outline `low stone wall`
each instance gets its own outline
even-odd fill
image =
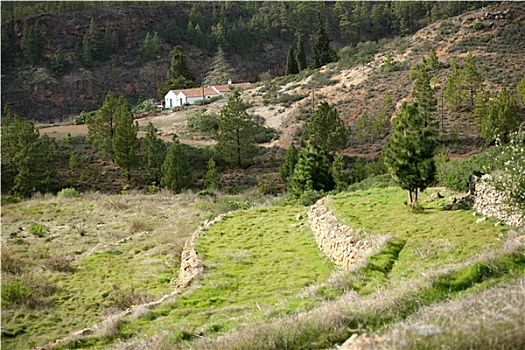
[[[349,269],[354,267],[359,264],[379,246],[386,241],[386,237],[369,237],[365,239],[360,239],[358,232],[347,226],[339,222],[337,218],[324,206],[325,197],[317,202],[308,210],[309,224],[315,236],[318,245],[321,251],[327,255],[335,264],[344,269]]]
[[[137,315],[158,306],[164,302],[175,297],[197,276],[203,273],[204,268],[202,262],[198,257],[195,251],[195,244],[201,233],[212,225],[223,219],[228,214],[222,214],[211,220],[207,220],[204,224],[194,231],[192,235],[187,240],[181,254],[181,264],[179,274],[172,292],[164,295],[159,299],[154,301],[129,308],[117,314],[108,317],[103,321],[93,326],[74,332],[63,338],[43,346],[34,347],[33,350],[45,350],[54,348],[79,339],[94,333],[103,334],[112,328],[116,327],[122,318],[129,315]]]
[[[483,215],[490,217],[495,217],[503,221],[510,226],[525,228],[525,218],[524,213],[505,204],[503,195],[494,188],[490,183],[491,175],[484,175],[479,179],[475,179],[475,184],[471,190],[471,195],[473,198],[473,207],[475,210]]]

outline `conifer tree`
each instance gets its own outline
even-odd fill
[[[344,157],[342,153],[336,155],[332,164],[332,175],[334,182],[336,191],[343,191],[347,189],[348,185],[348,175],[344,171]]]
[[[117,51],[118,47],[118,41],[117,36],[115,32],[110,30],[109,25],[109,23],[106,23],[105,34],[104,34],[102,54],[104,59],[109,59],[110,56]]]
[[[427,67],[429,71],[431,71],[438,68],[439,62],[437,56],[437,54],[434,48],[431,48],[431,49],[428,60],[427,61]]]
[[[206,188],[206,189],[211,190],[218,190],[220,187],[220,175],[217,169],[216,164],[213,158],[214,157],[210,157],[208,162],[207,165],[207,171],[204,176],[203,181]]]
[[[463,104],[464,98],[464,93],[461,87],[461,76],[457,66],[455,58],[453,57],[450,62],[451,72],[447,80],[444,92],[444,97],[447,102],[449,108],[454,111],[458,111]]]
[[[391,51],[389,51],[386,56],[385,62],[383,66],[382,71],[387,73],[395,71],[396,69],[395,63],[393,59],[393,55]]]
[[[298,155],[297,151],[294,145],[292,143],[285,155],[285,159],[280,167],[279,172],[281,181],[287,183],[293,174],[297,161]]]
[[[216,138],[217,142],[216,149],[225,161],[233,165],[240,167],[251,164],[253,160],[253,156],[257,154],[258,149],[254,142],[254,136],[259,128],[256,122],[247,113],[247,106],[242,100],[239,93],[236,89],[229,98],[227,104],[221,109],[218,121],[218,129],[216,133]]]
[[[137,132],[139,127],[137,122],[134,123],[134,120],[130,105],[123,96],[120,96],[117,102],[117,108],[115,112],[116,127],[112,141],[112,145],[115,163],[121,168],[128,182],[132,181],[131,180],[132,169],[138,164],[138,157],[136,153],[138,148]]]
[[[161,167],[164,161],[166,154],[166,146],[164,142],[157,136],[157,130],[154,125],[150,122],[148,125],[146,135],[144,139],[144,162],[146,166],[146,171],[147,175],[151,181],[154,181],[157,186],[160,184],[160,180],[162,175]]]
[[[297,55],[296,59],[299,72],[307,68],[308,66],[307,61],[304,44],[304,39],[303,35],[299,35],[298,39],[297,48]]]
[[[235,74],[235,70],[233,68],[227,60],[224,52],[221,46],[218,46],[216,53],[211,64],[210,69],[207,73],[204,79],[203,84],[208,85],[217,85],[226,84],[230,80],[235,81],[237,78]]]
[[[293,45],[291,45],[289,49],[286,64],[285,71],[285,75],[296,74],[299,72],[297,61],[296,61],[294,53]]]
[[[385,152],[385,162],[392,176],[401,188],[408,191],[410,205],[417,205],[419,192],[425,189],[434,182],[436,170],[434,159],[435,149],[437,145],[434,134],[434,131],[431,126],[425,126],[425,119],[418,106],[417,103],[411,104],[404,102],[399,112],[393,121],[393,128],[392,135],[387,145]]]
[[[187,156],[182,147],[176,135],[173,135],[173,142],[169,147],[164,161],[161,168],[162,170],[163,176],[161,180],[161,185],[176,193],[180,193],[184,189],[189,188],[192,184],[194,180],[193,172],[189,164]]]
[[[470,51],[467,55],[465,64],[461,72],[461,88],[464,92],[464,95],[466,99],[466,103],[465,107],[470,111],[474,109],[476,94],[477,92],[482,86],[484,79],[482,75],[478,70],[476,65],[475,58]]]
[[[169,55],[171,63],[171,65],[167,73],[167,80],[163,82],[157,90],[159,99],[163,99],[165,95],[169,90],[190,88],[195,86],[195,77],[187,65],[187,58],[181,45],[177,45],[171,50]]]
[[[336,151],[344,149],[348,141],[348,137],[347,130],[342,119],[339,116],[337,110],[331,108],[327,102],[321,102],[318,106],[314,114],[304,128],[302,139],[303,143],[307,143],[318,147],[326,153],[327,155]]]
[[[117,120],[115,115],[118,107],[118,104],[111,91],[108,91],[103,104],[97,111],[94,117],[86,120],[88,128],[88,133],[87,137],[89,141],[101,150],[106,157],[113,157],[113,147],[112,142],[115,132],[117,124]]]
[[[41,60],[43,49],[42,42],[42,38],[38,29],[34,26],[29,26],[25,21],[23,25],[22,36],[20,42],[21,48],[24,54],[34,66],[36,64]]]
[[[293,194],[297,197],[307,191],[329,191],[333,189],[333,179],[330,173],[330,166],[329,161],[323,150],[315,146],[309,145],[302,148],[298,154],[298,160],[292,177],[291,178],[290,183]]]
[[[59,45],[52,59],[51,64],[52,69],[57,73],[61,73],[64,72],[66,65],[67,62],[61,45]]]
[[[156,32],[152,35],[148,32],[142,44],[141,49],[142,56],[144,60],[149,60],[155,57],[160,51],[160,40],[158,36],[157,32]]]
[[[438,126],[435,114],[437,110],[437,100],[434,95],[436,95],[430,84],[430,77],[428,73],[428,69],[426,64],[420,64],[419,70],[412,95],[414,100],[418,105],[423,118],[424,118],[424,125],[433,127],[437,131],[437,126]]]
[[[513,95],[509,94],[505,88],[503,88],[498,95],[493,98],[489,98],[488,104],[485,115],[481,121],[481,133],[487,143],[491,144],[499,137],[502,143],[507,143],[510,139],[510,134],[518,130],[521,122],[521,118],[519,112],[519,108]]]
[[[318,30],[314,38],[314,41],[312,47],[312,60],[311,64],[313,69],[319,68],[333,61],[334,55],[333,51],[330,47],[330,40],[324,26],[320,13],[318,11],[318,21],[319,25]]]
[[[57,172],[51,161],[56,153],[56,145],[54,141],[46,135],[40,136],[38,129],[30,122],[20,120],[18,115],[11,116],[9,109],[7,107],[6,114],[2,118],[2,136],[1,141],[2,145],[2,188],[7,192],[24,197],[30,196],[33,193],[39,191],[43,193],[47,192],[52,177]]]

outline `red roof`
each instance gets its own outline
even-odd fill
[[[210,87],[205,87],[203,88],[195,88],[179,90],[171,90],[176,94],[177,94],[181,92],[187,97],[200,97],[204,95],[217,95],[216,91]]]

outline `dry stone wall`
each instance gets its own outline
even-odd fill
[[[325,197],[317,202],[308,210],[309,224],[315,236],[318,245],[321,251],[327,255],[335,264],[344,269],[350,269],[363,262],[365,258],[373,252],[376,247],[386,241],[386,237],[370,237],[365,239],[361,239],[358,232],[340,222],[324,205]]]
[[[490,175],[484,175],[477,181],[471,190],[471,194],[473,202],[473,208],[478,212],[489,217],[495,217],[503,221],[510,226],[525,228],[525,215],[517,209],[511,207],[504,203],[504,196],[493,187],[490,183]]]
[[[201,233],[212,225],[223,219],[228,214],[222,214],[211,220],[207,220],[204,224],[194,231],[192,235],[187,240],[181,254],[181,264],[179,274],[172,292],[164,295],[159,299],[155,301],[139,305],[125,310],[117,314],[110,316],[100,323],[88,328],[83,329],[72,333],[66,337],[55,341],[46,345],[32,348],[34,350],[48,350],[71,342],[94,333],[103,334],[110,328],[116,326],[121,319],[126,316],[139,314],[147,310],[158,306],[164,302],[178,295],[194,278],[203,273],[204,268],[202,262],[198,257],[195,251],[195,244]]]

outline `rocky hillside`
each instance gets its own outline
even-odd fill
[[[389,118],[393,116],[403,101],[410,100],[413,84],[409,77],[411,67],[428,57],[432,47],[436,50],[439,63],[438,67],[430,73],[436,77],[438,109],[437,113],[442,127],[440,136],[451,153],[463,156],[479,152],[485,144],[469,112],[456,112],[449,109],[441,93],[451,72],[450,61],[453,56],[457,58],[458,68],[462,69],[468,51],[474,55],[478,69],[484,77],[485,91],[499,92],[503,86],[515,96],[518,81],[525,76],[525,8],[525,4],[506,2],[445,20],[439,21],[422,29],[412,36],[382,41],[369,57],[356,62],[360,53],[347,57],[341,52],[340,62],[326,65],[319,71],[302,72],[295,78],[284,78],[260,85],[245,92],[244,98],[252,102],[251,113],[263,116],[268,124],[282,132],[281,138],[273,144],[287,148],[293,141],[298,141],[301,129],[311,113],[313,106],[321,100],[327,101],[336,108],[352,131],[351,143],[346,155],[375,158],[385,146],[390,132],[387,127],[377,138],[360,135],[366,118],[370,122],[382,108],[385,95],[389,91],[395,107]],[[388,52],[392,53],[396,68],[393,72],[384,72],[383,67]],[[522,108],[521,113],[525,120],[525,112]]]
[[[174,18],[187,17],[192,7],[190,3],[175,2],[165,6],[155,6],[139,7],[130,6],[33,16],[23,20],[13,20],[2,24],[3,42],[6,37],[8,53],[2,53],[2,106],[8,103],[14,112],[24,118],[48,122],[65,120],[84,111],[93,110],[99,107],[109,89],[117,95],[123,94],[133,102],[138,98],[153,98],[157,96],[157,88],[165,78],[169,65],[168,53],[174,46],[161,38],[161,52],[153,61],[141,62],[137,59],[140,46],[148,32],[163,32]],[[83,37],[89,28],[91,18],[95,19],[100,38],[104,35],[107,26],[110,31],[123,31],[123,48],[110,56],[108,61],[96,61],[92,68],[73,67],[60,75],[53,72],[49,67],[49,62],[60,44],[69,62],[75,62],[75,46],[82,43]],[[268,70],[281,71],[292,36],[284,36],[280,39],[264,45],[247,48],[247,53],[230,55],[230,61],[236,68],[237,74],[241,80],[255,81],[260,73]],[[24,22],[30,26],[36,26],[44,39],[43,51],[44,61],[36,66],[30,64],[24,59],[20,44]],[[189,66],[197,77],[206,73],[214,52],[205,53],[181,36],[171,40],[183,45],[188,61]],[[203,16],[212,16],[205,12]],[[253,57],[258,57],[255,64]]]

